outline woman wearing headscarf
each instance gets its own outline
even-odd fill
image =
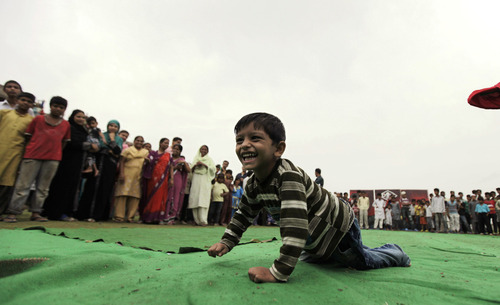
[[[118,135],[121,126],[117,120],[110,120],[107,125],[107,131],[103,134],[104,140],[100,140],[101,149],[96,157],[96,161],[100,175],[89,177],[85,184],[84,189],[77,213],[77,217],[91,222],[98,221],[103,221],[109,219],[111,198],[114,185],[118,161],[122,150],[123,141]]]
[[[194,219],[197,225],[206,226],[207,222],[208,211],[210,204],[211,192],[212,186],[211,182],[215,174],[215,165],[212,159],[208,155],[209,150],[207,145],[202,145],[196,154],[191,165],[193,175],[190,192],[188,209],[192,209]]]
[[[83,111],[78,109],[73,111],[68,120],[71,128],[71,139],[64,148],[62,158],[54,178],[51,183],[49,194],[43,206],[44,210],[43,214],[52,220],[75,221],[72,214],[78,209],[78,192],[81,181],[81,174],[86,156],[86,152],[90,149],[97,150],[98,146],[87,141],[88,130],[85,127],[86,121],[86,117]]]

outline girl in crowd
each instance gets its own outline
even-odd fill
[[[197,225],[206,226],[207,222],[208,211],[210,204],[212,186],[211,182],[215,174],[215,165],[212,159],[208,155],[209,150],[207,145],[202,145],[194,157],[192,164],[192,171],[193,175],[190,192],[188,208],[193,210],[193,217]]]
[[[101,140],[101,149],[96,158],[100,175],[96,177],[89,177],[85,185],[77,214],[78,219],[84,219],[90,222],[106,220],[109,218],[111,197],[115,180],[117,165],[122,148],[123,140],[117,135],[120,128],[119,122],[115,120],[110,120],[107,125],[107,131],[103,134],[105,142]]]
[[[183,149],[180,144],[174,144],[172,148],[172,159],[171,159],[173,171],[173,185],[170,187],[168,196],[169,198],[167,204],[166,215],[165,219],[167,222],[167,224],[173,224],[175,219],[179,219],[179,215],[182,208],[184,197],[184,192],[186,185],[188,173],[191,171],[189,164],[186,162],[185,158],[180,155]]]
[[[141,220],[146,223],[161,223],[165,217],[165,206],[168,196],[169,181],[171,176],[172,176],[171,157],[166,151],[169,146],[169,139],[163,137],[160,141],[158,151],[151,151],[148,158],[149,160],[149,165],[146,165],[147,174],[143,177],[148,177],[147,188],[145,191],[144,207],[141,214]]]
[[[133,145],[122,152],[120,160],[120,172],[115,191],[115,211],[114,222],[123,222],[125,221],[132,222],[138,207],[141,196],[141,185],[140,187],[141,176],[144,160],[148,157],[149,151],[143,148],[144,139],[141,135],[134,138]]]
[[[229,190],[229,194],[225,195],[224,197],[224,201],[220,217],[220,225],[225,226],[230,222],[232,213],[232,199],[233,183],[232,185],[233,180],[232,171],[228,169],[229,170],[226,170],[224,182],[226,186]]]
[[[72,214],[78,209],[78,192],[81,181],[81,177],[82,171],[86,157],[86,150],[97,151],[98,145],[87,142],[88,131],[85,127],[86,121],[86,117],[83,111],[77,109],[73,111],[68,120],[71,128],[71,139],[64,148],[62,158],[55,176],[51,183],[49,194],[44,204],[44,215],[53,220],[76,221]]]

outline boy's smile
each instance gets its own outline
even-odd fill
[[[270,173],[276,162],[283,153],[286,145],[284,141],[274,145],[272,140],[266,132],[262,129],[255,129],[254,124],[250,124],[242,129],[236,134],[236,153],[245,170],[253,170],[257,178],[261,181],[265,179]]]

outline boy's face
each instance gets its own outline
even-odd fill
[[[224,177],[218,177],[217,179],[218,183],[224,183]]]
[[[62,105],[58,104],[53,104],[51,105],[50,106],[50,114],[56,117],[61,117],[64,115],[66,107]]]
[[[97,128],[98,124],[97,121],[90,121],[89,123],[89,127],[93,129],[96,128]]]
[[[129,134],[125,132],[120,132],[119,135],[119,137],[121,137],[124,143],[128,138],[129,136]]]
[[[18,99],[17,104],[18,102],[17,106],[20,110],[24,111],[28,111],[30,107],[31,108],[34,104],[34,101],[33,101],[27,97],[22,97]]]
[[[9,98],[14,98],[18,96],[21,92],[21,88],[15,83],[7,83],[3,88],[4,92],[6,93]]]
[[[284,152],[286,145],[284,141],[274,145],[273,142],[267,133],[261,129],[255,129],[254,124],[251,123],[239,131],[236,135],[236,146],[235,150],[238,157],[243,166],[247,170],[253,170],[256,176],[260,180],[265,179],[269,174],[274,166],[276,161]]]

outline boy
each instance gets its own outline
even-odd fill
[[[210,225],[219,224],[219,220],[221,215],[221,211],[224,200],[224,196],[229,195],[229,190],[224,182],[225,182],[225,177],[222,173],[217,175],[217,182],[213,185],[212,190],[212,201],[210,205],[208,217],[208,221]]]
[[[9,204],[12,191],[15,182],[18,166],[22,159],[22,155],[26,144],[25,131],[33,118],[28,114],[28,110],[32,107],[35,102],[35,95],[25,92],[17,95],[17,104],[14,110],[8,109],[0,110],[0,143],[0,217]]]
[[[25,203],[30,191],[30,187],[35,180],[37,180],[36,198],[35,202],[31,208],[32,214],[30,219],[33,221],[47,221],[47,218],[40,216],[45,198],[47,197],[51,181],[56,172],[62,156],[62,151],[67,141],[70,141],[70,126],[68,122],[62,118],[67,106],[67,102],[64,98],[56,96],[51,99],[50,104],[50,114],[37,116],[31,122],[26,130],[26,135],[31,136],[30,140],[26,147],[23,160],[21,163],[19,175],[16,181],[14,192],[7,211],[8,217],[3,221],[10,222],[17,222],[16,215],[22,214],[22,208]]]
[[[104,144],[108,144],[107,143],[100,129],[97,128],[98,124],[95,117],[92,116],[87,118],[87,125],[89,130],[89,134],[87,137],[87,141],[100,147],[100,139]],[[85,165],[85,169],[81,173],[94,173],[94,176],[98,176],[99,172],[96,165],[96,158],[95,153],[99,152],[99,149],[94,151],[90,150],[88,153]]]
[[[362,245],[359,227],[349,204],[332,196],[332,194],[321,188],[302,170],[289,161],[281,158],[286,148],[284,126],[278,118],[266,113],[255,113],[242,117],[235,127],[236,141],[236,154],[246,169],[254,171],[247,184],[238,210],[228,226],[220,242],[216,243],[208,250],[208,254],[213,257],[226,255],[239,241],[243,233],[263,207],[279,224],[283,243],[279,257],[270,268],[262,267],[249,268],[249,278],[255,282],[283,282],[287,281],[299,258],[307,262],[336,261],[358,269],[368,269],[395,266],[410,266],[410,258],[396,245],[385,245],[376,249],[370,249]]]

